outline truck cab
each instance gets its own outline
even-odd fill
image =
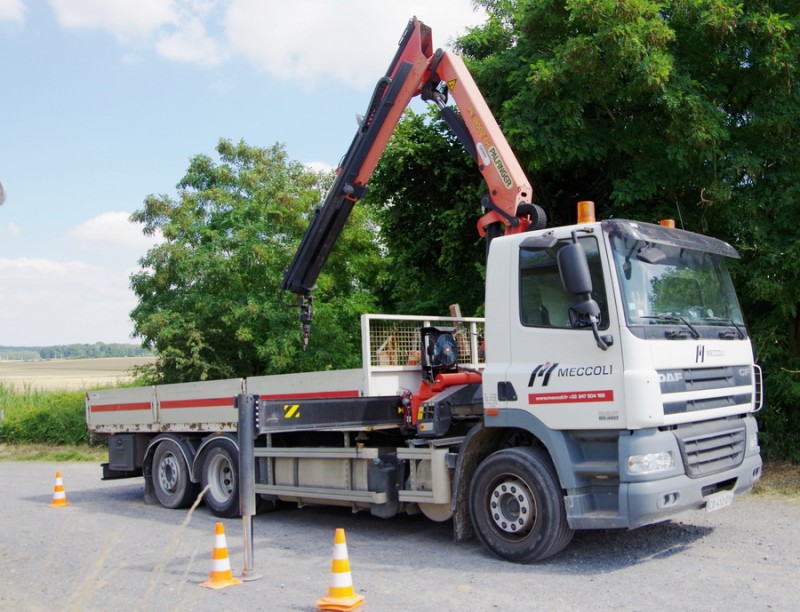
[[[735,494],[749,490],[762,472],[754,413],[761,407],[761,377],[724,260],[738,255],[733,247],[721,241],[667,226],[611,219],[494,239],[487,267],[486,314],[486,367],[483,374],[484,427],[523,432],[547,448],[565,495],[567,521],[572,529],[622,527],[631,528],[660,521],[683,510],[704,507],[714,509],[731,503]],[[577,243],[588,277],[577,294],[567,291],[575,262],[559,253]],[[594,303],[595,331],[583,315],[586,303]]]

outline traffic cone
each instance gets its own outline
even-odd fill
[[[223,523],[217,522],[215,530],[215,541],[214,548],[212,552],[212,567],[208,580],[200,584],[201,586],[214,589],[219,589],[234,585],[241,584],[242,581],[232,577],[230,561],[228,555]]]
[[[364,597],[354,593],[345,537],[344,529],[336,528],[332,562],[331,566],[332,576],[327,596],[321,598],[316,602],[317,610],[349,611],[357,608],[365,603]]]
[[[55,479],[56,477],[53,496],[50,506],[52,508],[62,507],[70,505],[66,498],[61,473],[56,471]]]

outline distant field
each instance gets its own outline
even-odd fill
[[[75,390],[111,386],[131,380],[130,369],[134,366],[152,363],[156,357],[148,357],[77,359],[30,361],[0,361],[0,383],[10,385],[19,390],[29,387],[40,390]]]

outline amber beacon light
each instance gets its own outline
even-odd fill
[[[676,225],[674,219],[663,219],[659,221],[659,225],[669,228],[675,229]]]
[[[596,221],[595,212],[595,206],[593,201],[579,201],[577,204],[577,221],[579,224],[595,222]]]

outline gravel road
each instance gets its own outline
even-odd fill
[[[102,482],[98,465],[0,462],[2,534],[0,540],[0,610],[165,610],[222,611],[227,610],[312,611],[318,598],[328,593],[334,528],[345,527],[355,591],[366,597],[366,610],[432,612],[500,610],[800,610],[800,502],[783,497],[744,496],[720,512],[686,514],[678,521],[631,531],[580,531],[564,552],[537,565],[516,565],[490,557],[477,542],[453,544],[450,523],[433,523],[421,516],[378,519],[364,513],[352,514],[346,509],[283,507],[274,513],[257,516],[254,521],[255,568],[264,578],[218,591],[199,587],[210,572],[216,519],[202,505],[192,514],[144,504],[142,479]],[[224,521],[233,574],[240,574],[243,564],[241,520]],[[62,472],[69,507],[50,508],[57,469]]]

